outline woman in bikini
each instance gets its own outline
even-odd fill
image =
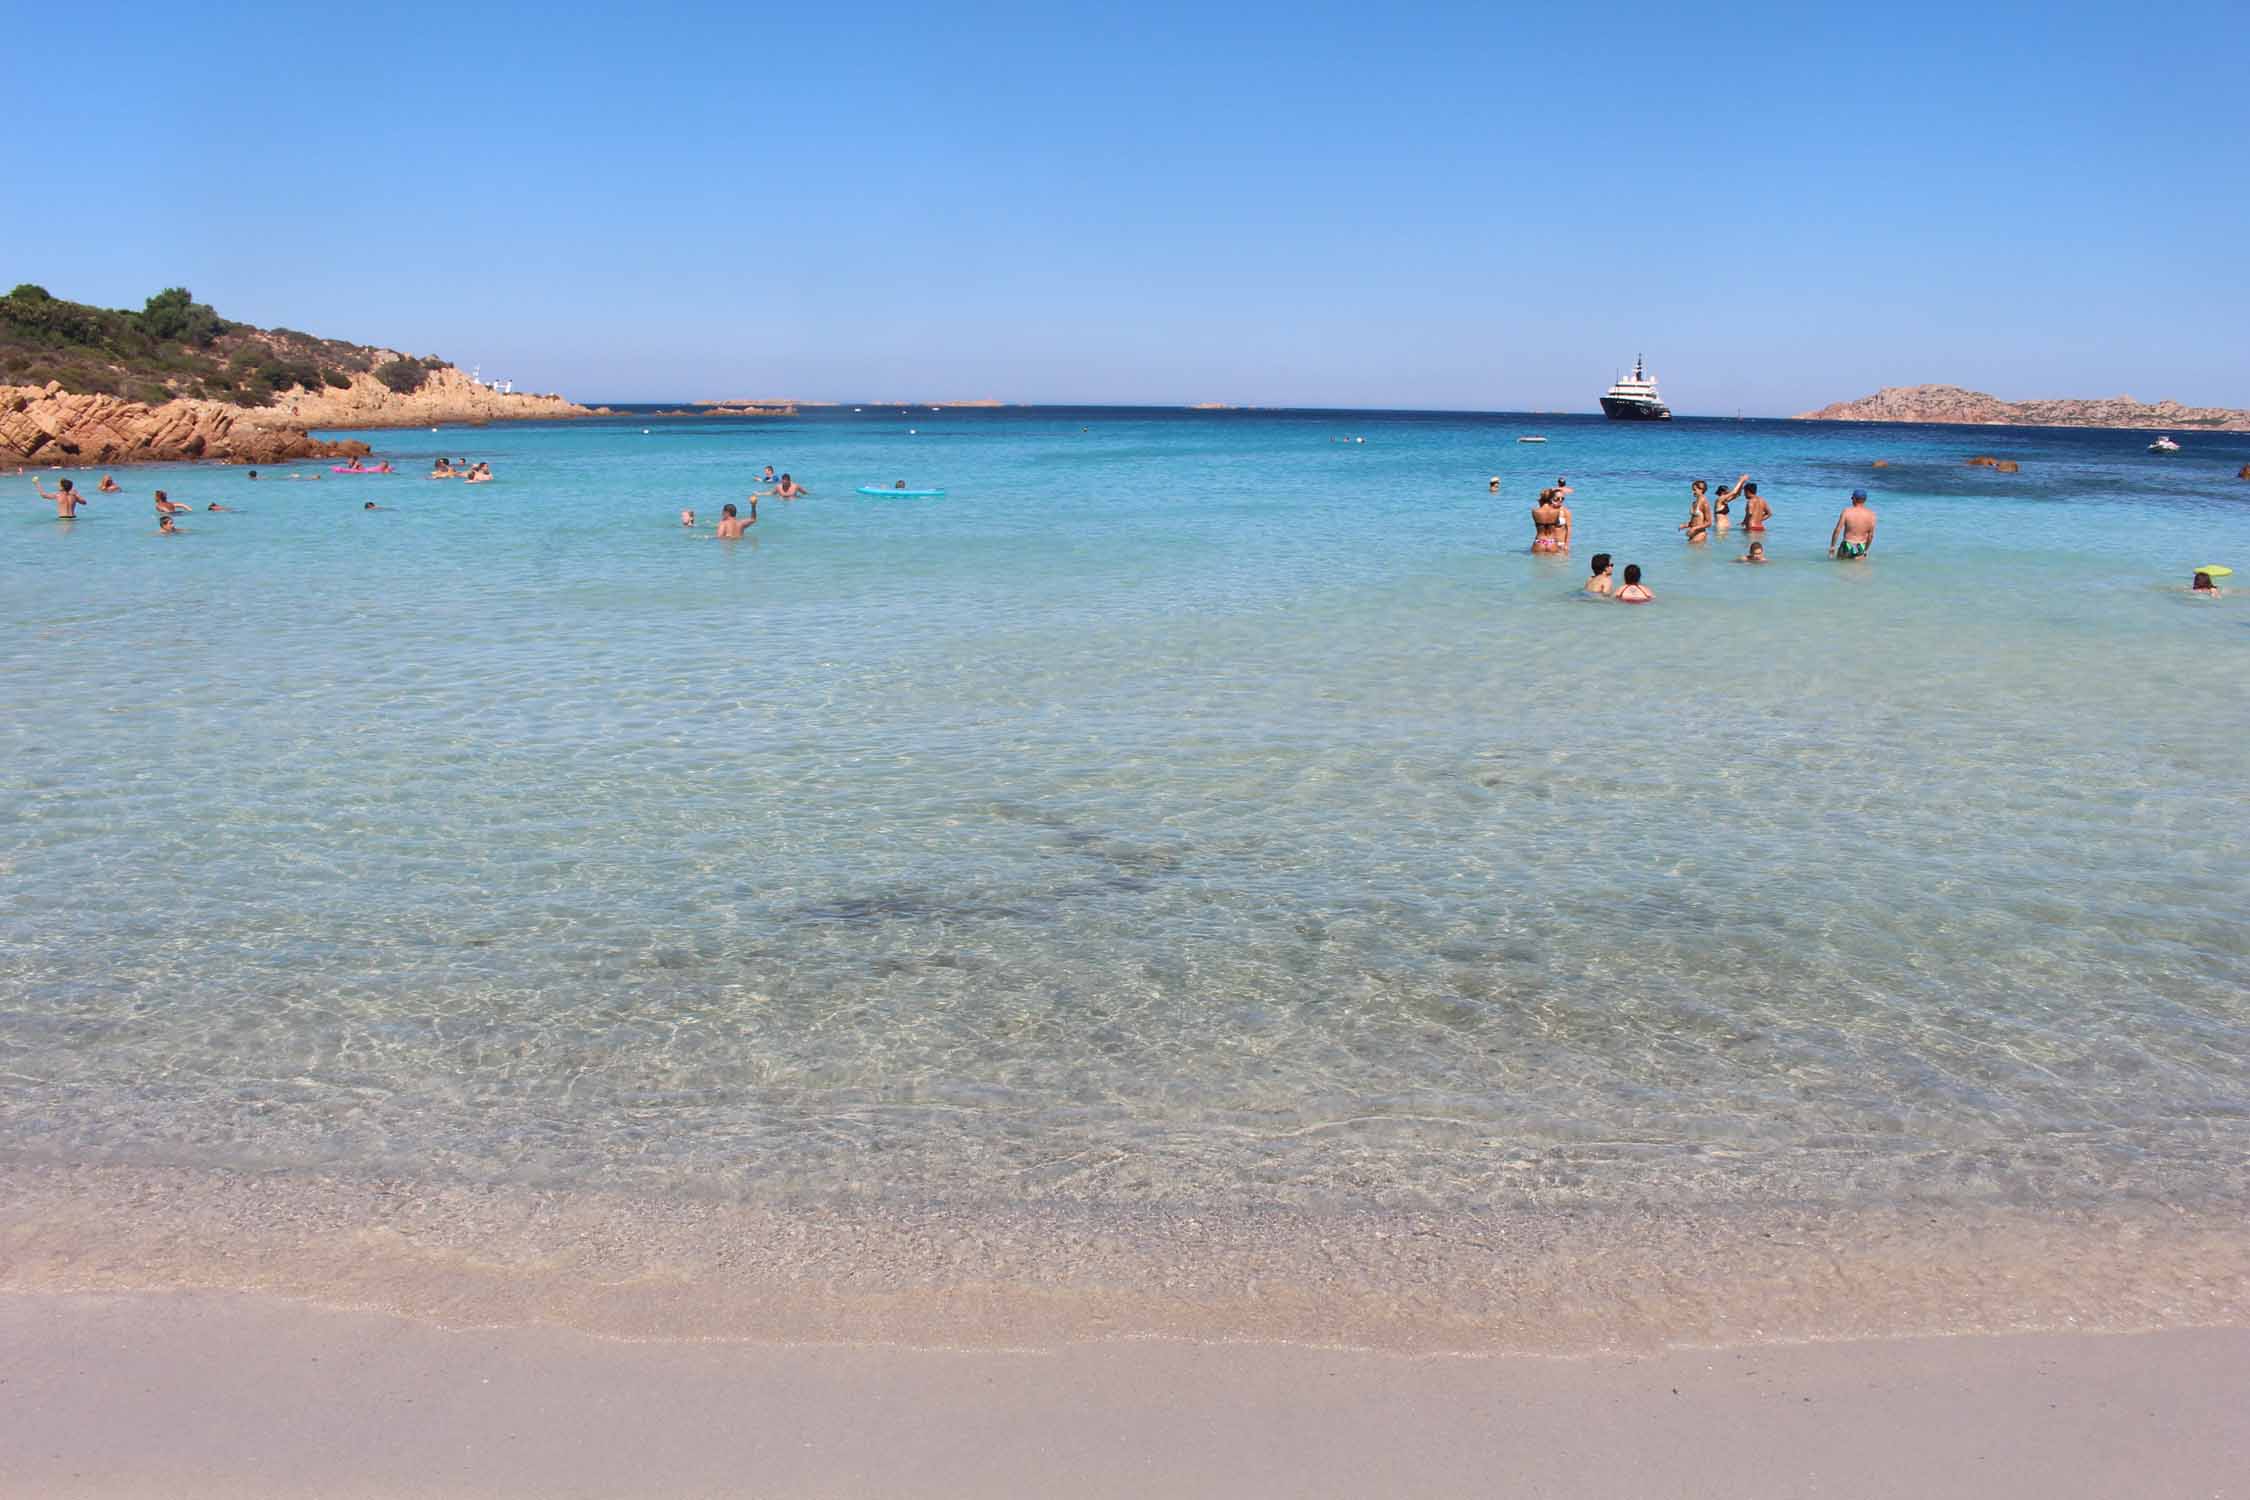
[[[1562,550],[1559,537],[1560,509],[1555,490],[1547,489],[1542,491],[1531,515],[1534,525],[1534,536],[1530,549],[1534,554],[1555,553]]]
[[[1686,533],[1686,540],[1693,544],[1705,541],[1713,524],[1713,520],[1706,482],[1699,479],[1693,482],[1691,488],[1691,512],[1688,521],[1676,528]]]

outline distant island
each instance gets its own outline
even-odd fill
[[[2250,431],[2250,411],[2188,407],[2170,399],[2147,405],[2127,396],[2091,399],[2055,399],[2009,402],[1984,393],[1946,384],[1886,388],[1871,396],[1799,414],[1795,420],[2152,429],[2183,428]]]
[[[229,321],[181,287],[158,292],[138,311],[104,309],[55,297],[28,283],[0,298],[0,462],[89,465],[190,459],[261,463],[368,453],[361,440],[314,440],[309,429],[398,427],[596,414],[557,395],[531,395],[480,383],[441,358]]]

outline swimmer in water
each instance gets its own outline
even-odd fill
[[[166,491],[159,489],[153,493],[154,508],[159,514],[170,515],[187,512],[193,509],[190,506],[169,500]]]
[[[185,534],[183,530],[177,526],[172,514],[164,513],[159,516],[159,534],[166,535],[174,535]]]
[[[113,494],[124,493],[110,474],[104,474],[97,487],[98,492],[106,494]]]
[[[749,501],[750,513],[746,520],[738,516],[737,507],[729,502],[722,507],[722,516],[717,524],[716,539],[729,540],[741,538],[748,526],[755,525],[757,521],[756,497],[751,497]]]
[[[77,491],[71,478],[63,478],[58,481],[59,488],[58,492],[47,492],[34,475],[33,480],[35,489],[42,499],[55,503],[57,520],[75,520],[79,508],[88,504],[81,492]]]
[[[783,472],[774,491],[777,496],[786,500],[792,500],[806,495],[810,492],[795,482],[789,473]]]
[[[1585,592],[1591,595],[1608,596],[1612,593],[1613,584],[1611,555],[1605,552],[1594,555],[1591,561],[1591,575],[1585,586]]]
[[[1491,477],[1488,483],[1488,493],[1497,494],[1500,492],[1501,481],[1500,476],[1495,475]]]
[[[247,470],[247,479],[251,481],[257,481],[259,477],[258,471],[254,469]]]
[[[465,477],[466,483],[474,483],[491,482],[493,478],[488,463],[481,461],[474,465]]]
[[[894,482],[894,490],[905,490],[907,487],[905,480],[901,479]]]
[[[1746,554],[1735,560],[1739,563],[1754,564],[1762,564],[1768,561],[1762,541],[1752,541]]]
[[[374,501],[368,501],[363,503],[362,511],[373,511],[381,509]]]
[[[1618,602],[1633,604],[1653,602],[1653,593],[1641,583],[1641,568],[1637,565],[1626,565],[1623,576],[1623,586],[1616,595]]]
[[[776,472],[771,464],[765,466],[758,482],[763,485],[770,487],[776,484],[777,480]]]
[[[683,509],[680,513],[680,525],[685,528],[693,528],[697,525],[696,512],[691,509]]]
[[[2194,574],[2191,584],[2191,594],[2202,597],[2214,599],[2223,597],[2223,593],[2217,586],[2211,574],[2199,570]]]
[[[216,502],[211,502],[206,507],[206,512],[231,512],[233,508],[225,506]]]

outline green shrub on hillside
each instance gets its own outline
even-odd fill
[[[227,326],[211,307],[194,301],[190,292],[185,287],[171,287],[149,297],[135,320],[141,332],[159,341],[184,343],[196,347],[207,347]]]
[[[402,394],[423,388],[430,371],[446,367],[443,359],[402,357],[340,340],[321,339],[294,329],[260,330],[227,321],[183,287],[169,287],[148,298],[140,311],[105,309],[54,297],[43,287],[26,282],[0,297],[0,372],[10,384],[60,383],[66,390],[130,395],[142,399],[200,396],[250,406],[269,405],[278,393],[298,386],[310,391],[349,389],[354,375],[380,368],[385,385]]]
[[[396,393],[409,394],[419,389],[426,381],[429,369],[425,362],[409,358],[398,358],[377,366],[374,372],[376,378]]]

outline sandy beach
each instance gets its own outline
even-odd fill
[[[1324,1496],[1411,1495],[1989,1497],[2227,1496],[2243,1493],[2250,1436],[2239,1395],[2250,1382],[2250,1331],[1991,1337],[1784,1346],[1582,1358],[1411,1358],[1267,1345],[1107,1343],[1022,1352],[634,1343],[537,1328],[449,1331],[392,1317],[231,1295],[0,1297],[1,1494],[44,1497],[473,1496]]]

